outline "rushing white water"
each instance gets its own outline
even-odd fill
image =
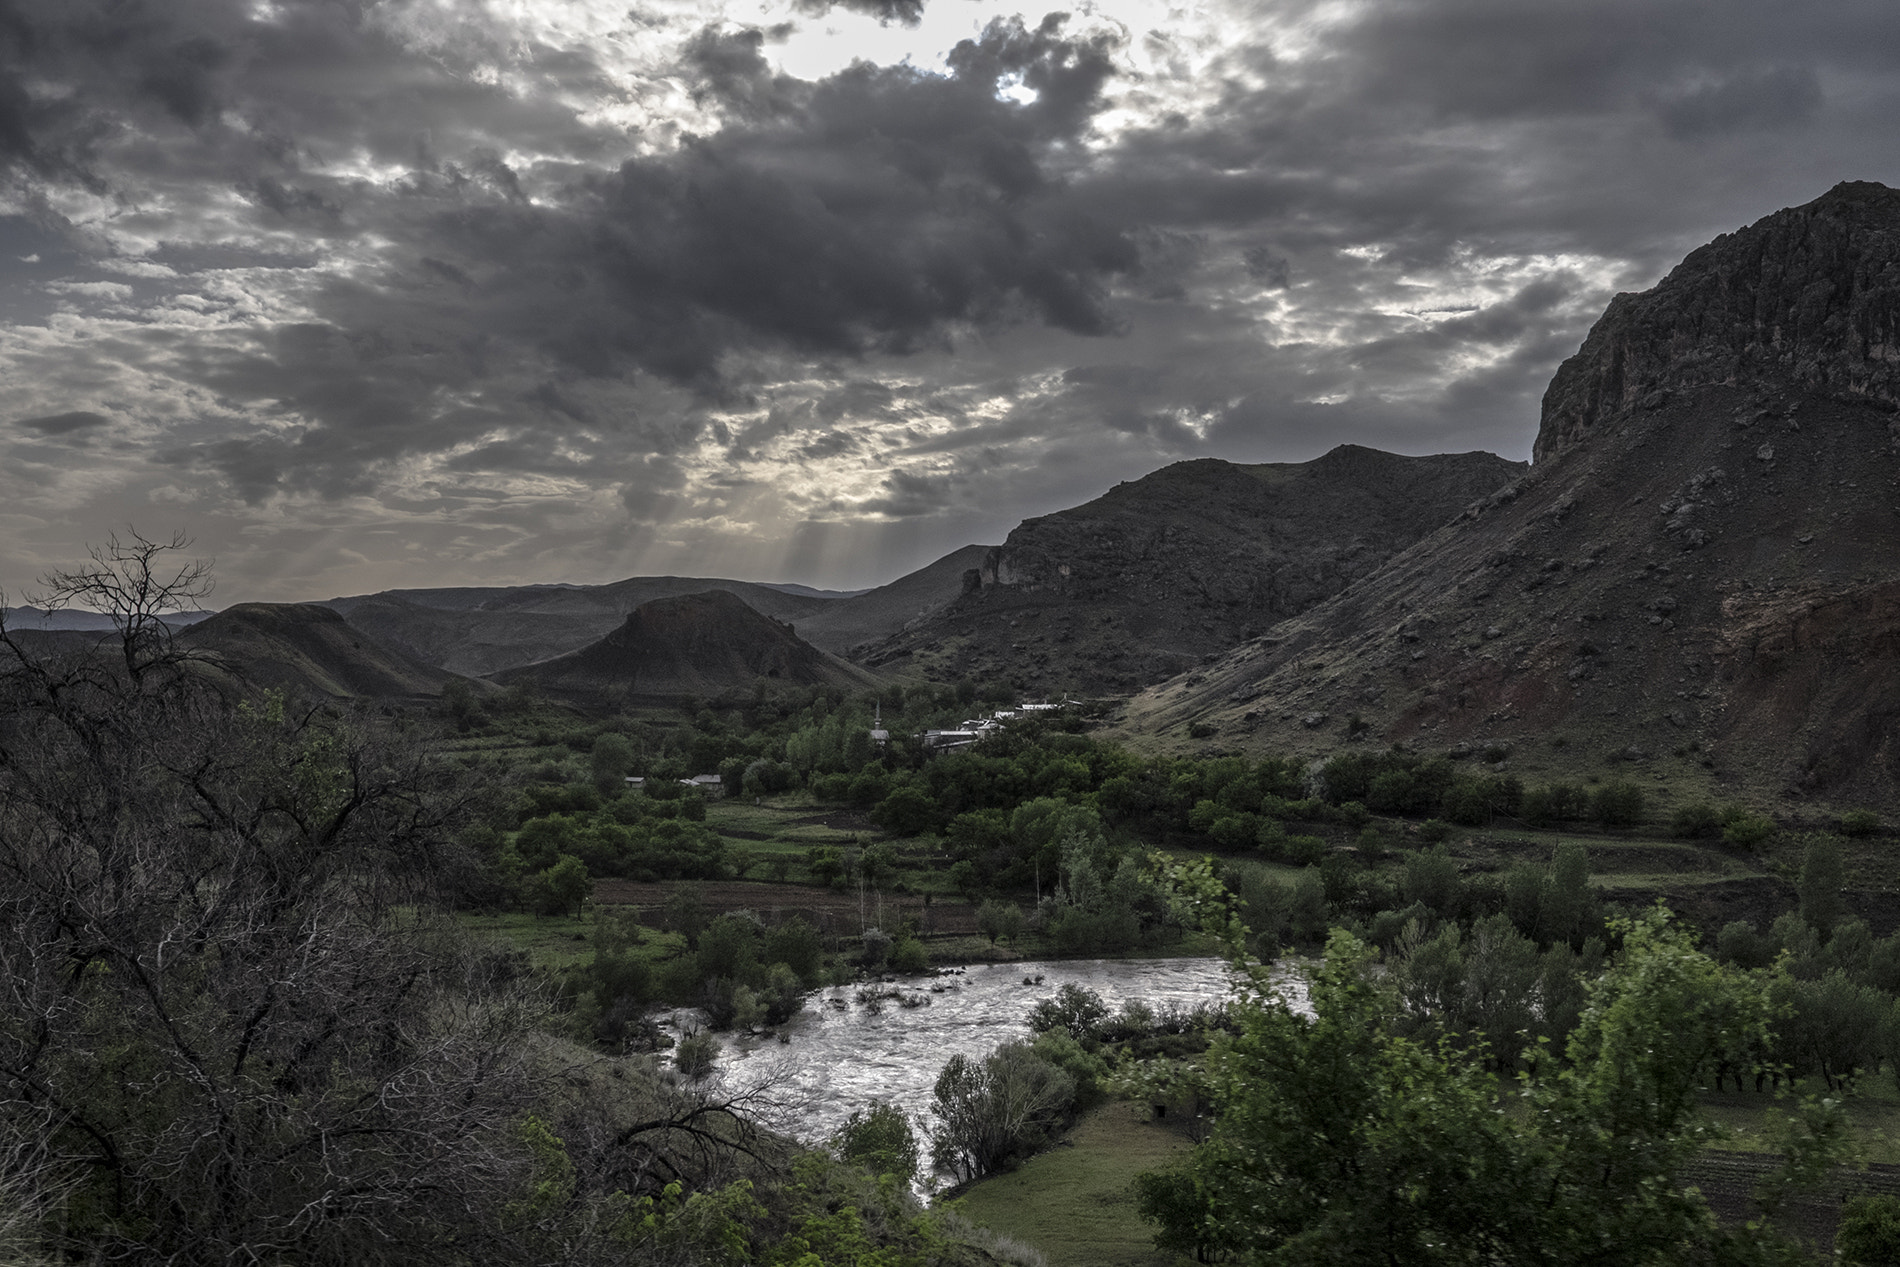
[[[857,986],[826,988],[808,996],[805,1008],[775,1035],[760,1038],[725,1036],[717,1076],[733,1086],[774,1074],[781,1084],[773,1096],[789,1106],[778,1126],[809,1142],[820,1142],[837,1129],[852,1111],[882,1099],[904,1110],[921,1132],[928,1133],[933,1085],[944,1064],[956,1053],[979,1059],[1004,1042],[1031,1036],[1027,1021],[1031,1008],[1069,982],[1094,990],[1116,1012],[1126,1000],[1141,999],[1156,1011],[1222,1002],[1228,997],[1230,976],[1223,960],[1209,958],[1126,961],[1097,960],[976,965],[950,975],[902,980],[873,989],[897,989],[916,1003],[914,1007],[892,998],[867,1006]],[[1298,983],[1289,980],[1289,990],[1303,996]]]

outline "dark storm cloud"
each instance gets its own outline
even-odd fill
[[[18,383],[16,451],[142,440],[181,499],[221,486],[254,503],[284,497],[448,508],[493,533],[550,531],[556,496],[620,502],[653,540],[673,521],[725,532],[756,504],[829,505],[845,550],[844,517],[862,508],[934,556],[932,533],[1012,509],[1031,514],[1181,456],[1296,459],[1348,438],[1407,451],[1526,448],[1544,383],[1615,289],[1647,286],[1691,246],[1844,179],[1900,175],[1894,66],[1900,11],[1887,0],[1726,0],[1389,0],[1215,5],[1221,29],[1094,34],[1052,18],[997,22],[950,52],[941,70],[860,64],[813,83],[774,69],[774,50],[801,33],[639,13],[599,39],[535,22],[541,7],[323,0],[0,0],[0,282]],[[845,9],[897,27],[918,23],[919,0],[795,0],[807,18]],[[90,328],[60,342],[50,316]]]
[[[882,480],[885,495],[867,500],[859,509],[896,518],[916,517],[939,513],[956,498],[959,489],[966,482],[963,477],[944,475],[928,475],[905,471],[893,471]]]
[[[925,7],[924,0],[797,0],[795,7],[807,16],[820,17],[836,8],[858,12],[877,19],[881,23],[914,26],[921,20]]]
[[[951,324],[1031,320],[1090,336],[1115,329],[1107,284],[1137,265],[1136,247],[1119,225],[1101,220],[1048,170],[1050,149],[1074,140],[1088,125],[1111,71],[1108,47],[1066,38],[1053,18],[1036,27],[1000,22],[951,53],[949,75],[861,64],[814,86],[771,77],[749,38],[701,34],[688,53],[717,98],[745,106],[746,120],[669,153],[629,161],[611,176],[587,182],[564,208],[465,206],[427,226],[479,282],[484,324],[537,340],[553,357],[585,373],[607,375],[639,369],[718,395],[746,376],[731,355],[776,346],[810,356],[900,354],[940,342]],[[1027,105],[998,98],[999,82],[1017,76],[1039,95]]]
[[[12,425],[18,429],[34,431],[49,437],[65,436],[76,432],[109,426],[109,420],[103,416],[89,411],[74,411],[55,415],[16,420]]]
[[[758,33],[707,28],[685,43],[679,68],[724,126],[606,170],[584,161],[600,138],[552,105],[552,92],[501,91],[481,85],[471,53],[410,49],[348,6],[289,3],[268,23],[234,0],[128,7],[123,35],[113,33],[104,2],[72,6],[17,2],[13,55],[72,88],[65,113],[38,120],[24,155],[64,154],[93,181],[168,181],[181,213],[235,188],[250,202],[257,228],[349,248],[370,234],[387,242],[376,264],[323,283],[310,298],[315,320],[258,329],[244,345],[187,349],[179,371],[278,424],[168,448],[165,460],[217,470],[249,501],[303,488],[334,497],[367,491],[397,459],[497,443],[525,396],[553,437],[606,425],[517,385],[494,397],[488,379],[527,356],[553,361],[553,372],[680,383],[708,403],[742,400],[773,356],[860,359],[944,347],[955,331],[1027,322],[1094,337],[1119,329],[1110,288],[1141,265],[1141,252],[1126,226],[1075,196],[1068,168],[1112,78],[1114,45],[1103,36],[1069,37],[1062,19],[998,21],[950,53],[947,74],[861,64],[815,84],[772,73]],[[350,154],[407,167],[407,177],[383,188],[340,177],[324,158]],[[597,73],[584,57],[537,55],[532,73],[574,95]],[[500,155],[501,142],[543,156],[538,199]],[[164,143],[124,145],[132,119]],[[1018,82],[1035,95],[1027,104],[998,95]]]
[[[1738,171],[1720,136],[1766,128],[1796,129],[1819,118],[1829,77],[1879,72],[1881,93],[1892,98],[1886,52],[1900,43],[1900,9],[1858,0],[1800,8],[1749,0],[1723,6],[1719,22],[1695,0],[1430,0],[1390,0],[1324,29],[1322,58],[1289,61],[1267,40],[1232,55],[1204,120],[1166,120],[1131,139],[1108,190],[1127,198],[1135,214],[1177,224],[1285,226],[1274,253],[1299,261],[1293,247],[1383,240],[1412,263],[1441,257],[1455,240],[1489,239],[1507,247],[1581,246],[1624,254],[1658,231],[1705,230],[1709,194],[1762,180],[1761,170]],[[1294,4],[1283,11],[1290,20],[1314,7]],[[1801,184],[1810,197],[1826,185]]]
[[[1696,84],[1660,98],[1657,109],[1669,131],[1683,137],[1730,131],[1791,127],[1809,121],[1824,99],[1817,75],[1812,67],[1771,67],[1763,69],[1746,69],[1710,82]]]
[[[206,192],[236,185],[277,215],[334,210],[347,184],[313,171],[340,156],[359,154],[379,162],[413,161],[432,145],[467,152],[495,134],[549,154],[598,152],[606,136],[601,129],[578,126],[554,94],[609,90],[594,63],[575,51],[542,50],[517,77],[522,91],[501,90],[477,72],[498,53],[482,45],[473,24],[466,39],[419,50],[397,37],[380,18],[401,8],[351,0],[285,0],[264,11],[247,0],[0,0],[0,163],[47,178],[78,181],[106,193],[138,176],[207,182]]]
[[[714,25],[703,28],[688,41],[682,54],[685,65],[701,82],[694,95],[699,102],[711,97],[743,118],[767,118],[796,111],[801,85],[798,80],[773,74],[762,53],[766,35],[755,27],[730,32]]]

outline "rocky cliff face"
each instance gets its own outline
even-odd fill
[[[1509,766],[1525,778],[1633,776],[1680,797],[1785,795],[1900,805],[1900,443],[1896,443],[1893,316],[1900,308],[1900,193],[1851,184],[1697,250],[1652,291],[1618,298],[1550,387],[1532,472],[1342,593],[1202,671],[1148,692],[1130,708],[1130,729],[1178,743],[1189,722],[1218,731],[1212,744],[1322,754],[1351,740],[1443,751],[1509,751]]]
[[[1025,521],[986,556],[960,597],[869,652],[866,662],[920,668],[935,677],[1006,678],[1029,691],[1133,689],[1217,653],[1338,592],[1459,512],[1522,474],[1525,466],[1482,453],[1409,458],[1346,444],[1308,463],[1238,465],[1211,459],[1179,463],[1117,488],[1084,506]]]
[[[1782,211],[1697,249],[1651,291],[1616,296],[1577,354],[1562,364],[1547,391],[1533,459],[1545,463],[1603,426],[1661,408],[1672,391],[1773,379],[1792,388],[1892,405],[1900,401],[1900,201],[1900,192],[1873,183],[1843,183],[1809,205]]]

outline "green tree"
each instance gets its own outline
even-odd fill
[[[1887,1267],[1900,1261],[1900,1197],[1887,1194],[1857,1196],[1846,1203],[1835,1239],[1835,1251],[1843,1267]]]
[[[626,736],[610,731],[599,735],[594,741],[591,754],[591,771],[594,784],[603,795],[614,795],[625,788],[625,779],[632,771],[634,759],[633,746]]]
[[[560,854],[553,865],[533,877],[529,884],[530,898],[536,913],[546,915],[577,914],[593,891],[594,883],[584,863],[572,854]]]
[[[802,981],[817,985],[822,966],[823,940],[817,929],[802,916],[795,916],[776,925],[766,933],[762,956],[766,962],[786,964]]]
[[[668,929],[681,935],[689,948],[697,947],[700,935],[711,919],[706,907],[703,889],[697,884],[681,883],[668,886],[662,908],[662,914]]]
[[[1845,880],[1839,845],[1830,836],[1816,836],[1806,849],[1797,885],[1801,914],[1824,943],[1831,936],[1835,925],[1846,911],[1842,892]]]
[[[1536,937],[1544,944],[1560,941],[1579,946],[1585,938],[1601,931],[1601,918],[1595,896],[1588,887],[1588,853],[1581,843],[1568,841],[1558,845],[1554,852],[1541,897]]]
[[[890,966],[893,971],[900,974],[914,976],[930,972],[930,956],[922,942],[914,937],[900,937],[894,944],[890,953]]]
[[[1752,850],[1760,847],[1775,835],[1776,827],[1773,819],[1744,810],[1735,809],[1726,816],[1720,833],[1725,843],[1735,847]]]
[[[930,829],[937,820],[938,808],[928,793],[914,786],[905,786],[893,791],[871,811],[871,820],[895,836],[903,837],[916,836]]]
[[[1013,943],[1020,937],[1023,926],[1022,911],[1013,903],[988,899],[980,905],[976,914],[976,922],[979,933],[987,938],[993,947],[999,939],[1008,939]]]
[[[879,841],[864,848],[859,857],[859,873],[865,883],[875,890],[881,890],[896,877],[899,858],[896,847],[888,841]]]
[[[918,1140],[907,1115],[899,1107],[884,1101],[876,1101],[867,1109],[855,1109],[829,1141],[842,1161],[862,1167],[874,1175],[895,1177],[900,1185],[909,1185],[916,1177],[921,1158]]]
[[[1493,1088],[1477,1062],[1448,1047],[1426,1047],[1388,1032],[1389,1005],[1366,972],[1370,950],[1346,934],[1336,934],[1308,990],[1314,1015],[1300,1015],[1255,975],[1248,1004],[1229,1011],[1239,1033],[1209,1052],[1206,1087],[1218,1114],[1214,1133],[1182,1167],[1141,1177],[1136,1190],[1142,1215],[1160,1225],[1159,1246],[1202,1258],[1233,1256],[1249,1262],[1356,1264],[1509,1261],[1510,1234],[1498,1216],[1498,1195],[1518,1184],[1508,1120],[1495,1112]]]
[[[1441,844],[1428,851],[1416,851],[1405,854],[1400,894],[1407,903],[1419,903],[1444,916],[1456,915],[1462,893],[1462,882],[1456,861]]]
[[[759,952],[762,938],[759,923],[743,914],[728,913],[711,920],[700,934],[697,946],[701,971],[706,977],[725,978],[739,982],[751,980],[760,969]]]
[[[468,679],[455,677],[445,684],[440,694],[444,710],[457,724],[459,729],[466,730],[470,728],[478,711],[478,706]]]
[[[1075,1081],[1066,1073],[1036,1056],[1025,1042],[1004,1043],[981,1062],[959,1054],[948,1061],[934,1084],[931,1113],[939,1120],[933,1143],[933,1161],[965,1181],[994,1173],[1013,1158],[1033,1152],[1064,1120],[1075,1100]]]
[[[813,845],[807,851],[807,865],[814,879],[828,887],[833,886],[841,881],[845,873],[844,853],[835,845]]]
[[[1060,1029],[1079,1041],[1093,1038],[1099,1026],[1110,1015],[1110,1009],[1098,993],[1083,986],[1067,983],[1060,987],[1053,998],[1041,1000],[1032,1008],[1029,1019],[1030,1028],[1037,1034]]]
[[[1229,1011],[1237,1033],[1210,1051],[1204,1078],[1217,1115],[1213,1135],[1177,1168],[1142,1177],[1138,1189],[1142,1212],[1161,1227],[1157,1242],[1174,1250],[1268,1264],[1590,1263],[1632,1267],[1669,1262],[1750,1263],[1793,1260],[1793,1248],[1769,1230],[1723,1231],[1698,1195],[1676,1180],[1681,1166],[1700,1146],[1697,1094],[1717,1064],[1763,1039],[1770,1008],[1763,982],[1717,965],[1659,911],[1619,925],[1624,950],[1594,983],[1561,1062],[1547,1058],[1521,1086],[1522,1111],[1499,1113],[1498,1090],[1475,1051],[1420,1043],[1394,1030],[1394,1004],[1383,978],[1370,972],[1371,950],[1346,933],[1335,933],[1309,987],[1311,1016],[1293,1010],[1262,971],[1249,970],[1250,997]]]
[[[691,1079],[700,1079],[712,1072],[722,1048],[717,1038],[712,1033],[703,1031],[684,1036],[679,1041],[674,1052],[674,1064],[680,1073]]]

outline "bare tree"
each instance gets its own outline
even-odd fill
[[[0,1140],[11,1138],[77,1186],[61,1220],[68,1249],[112,1261],[353,1263],[463,1261],[498,1230],[492,1212],[523,1175],[510,1125],[535,1095],[526,1064],[546,993],[428,911],[470,794],[453,773],[416,744],[328,710],[289,708],[279,696],[234,699],[174,656],[158,612],[206,587],[196,565],[142,577],[173,545],[136,540],[98,553],[100,570],[62,582],[62,595],[97,597],[119,621],[123,671],[102,671],[96,656],[58,664],[12,644],[17,662],[0,675]],[[497,1240],[485,1257],[506,1262],[508,1246]]]
[[[50,572],[40,578],[40,588],[27,597],[48,611],[76,607],[105,615],[112,620],[117,647],[129,680],[139,684],[149,669],[174,657],[173,630],[165,615],[195,610],[214,589],[211,560],[172,558],[189,550],[192,541],[180,532],[163,541],[148,539],[129,527],[124,539],[113,533],[104,546],[89,547],[90,566]],[[0,637],[5,637],[4,622],[0,618]]]

